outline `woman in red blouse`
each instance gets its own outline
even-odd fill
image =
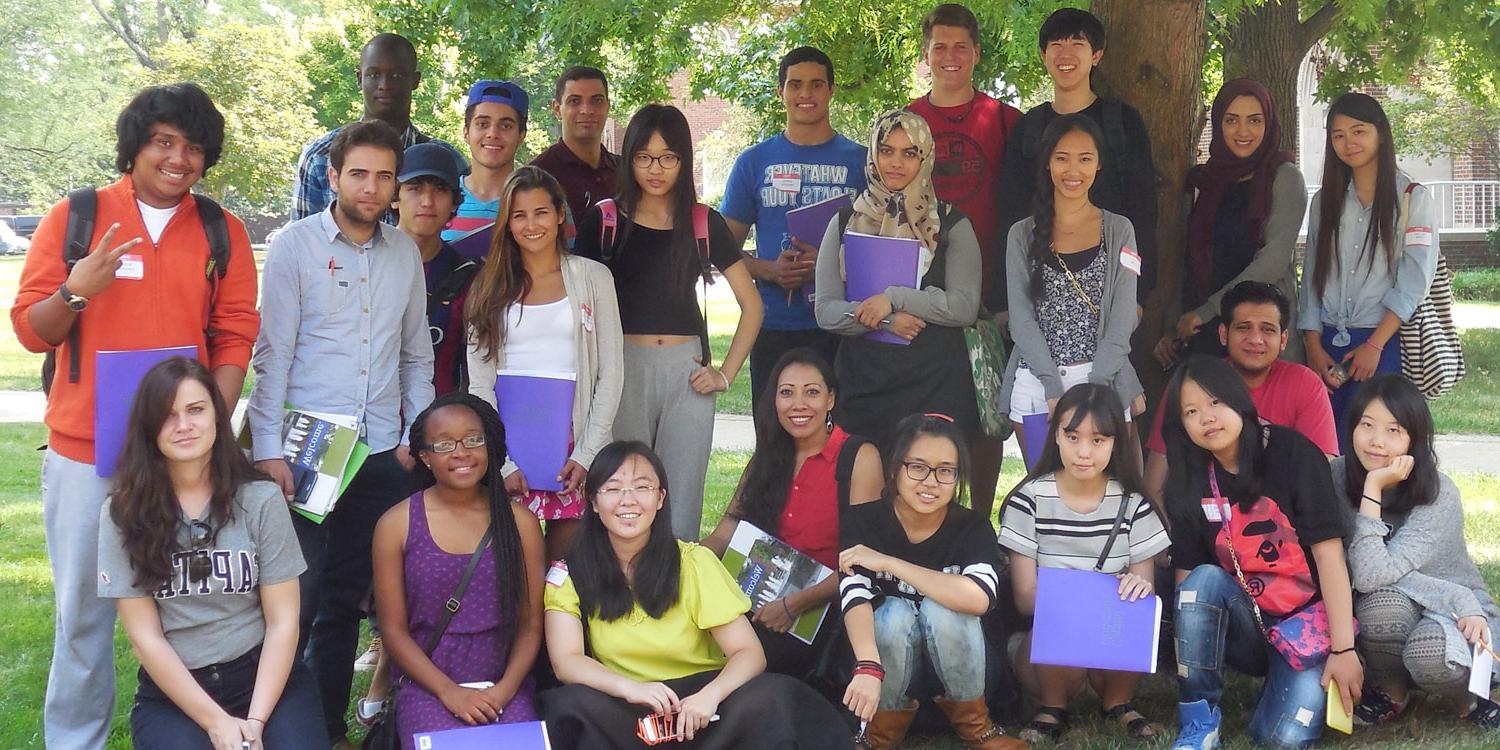
[[[722,520],[703,544],[722,556],[739,522],[751,523],[829,568],[837,567],[839,519],[844,504],[859,504],[879,498],[882,485],[882,465],[875,444],[849,435],[831,421],[837,390],[831,366],[812,349],[800,348],[787,352],[774,367],[756,416],[757,448],[746,467],[734,497]],[[837,618],[827,618],[811,646],[788,633],[799,614],[834,601],[837,593],[837,575],[831,575],[816,586],[764,604],[754,611],[751,619],[767,655],[767,670],[804,679],[831,642]]]

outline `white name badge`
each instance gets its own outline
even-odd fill
[[[143,256],[138,254],[127,254],[121,256],[121,264],[116,271],[115,276],[118,279],[124,279],[141,280],[144,276],[144,263]]]
[[[1230,519],[1224,517],[1224,511],[1230,509],[1227,504],[1221,505],[1218,499],[1214,498],[1203,498],[1200,503],[1207,521],[1221,523],[1226,522]],[[1230,513],[1232,516],[1232,509]]]
[[[800,174],[793,172],[777,172],[772,175],[771,183],[773,188],[779,191],[791,193],[796,193],[801,191],[801,178]]]
[[[1137,276],[1141,275],[1142,269],[1142,258],[1128,246],[1122,248],[1120,256],[1120,264]]]
[[[1408,246],[1417,245],[1430,247],[1433,242],[1433,232],[1431,227],[1423,226],[1411,226],[1406,229],[1405,236],[1405,244]]]

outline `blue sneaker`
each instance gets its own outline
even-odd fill
[[[1179,704],[1181,727],[1179,734],[1171,746],[1171,750],[1216,750],[1220,744],[1220,736],[1221,714],[1219,708],[1205,700]]]

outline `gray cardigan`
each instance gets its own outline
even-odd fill
[[[1128,248],[1139,257],[1133,225],[1123,216],[1102,210],[1103,251],[1108,259],[1095,357],[1089,381],[1113,387],[1126,409],[1144,390],[1129,360],[1131,336],[1137,324],[1136,309],[1137,272],[1125,267],[1121,250]],[[1053,360],[1036,315],[1036,304],[1030,293],[1029,245],[1034,219],[1029,217],[1012,226],[1009,232],[1006,259],[1010,334],[1015,343],[998,399],[1000,408],[1008,412],[1019,362],[1024,358],[1033,374],[1043,385],[1048,399],[1060,398],[1064,390],[1058,366]],[[1012,415],[1011,420],[1019,422],[1019,415]]]
[[[1344,511],[1349,534],[1346,541],[1352,588],[1366,594],[1381,588],[1392,588],[1404,594],[1445,625],[1450,645],[1461,639],[1451,616],[1483,615],[1493,623],[1500,619],[1500,611],[1487,590],[1486,582],[1469,555],[1463,533],[1463,511],[1459,491],[1449,477],[1440,473],[1438,496],[1432,503],[1416,507],[1404,515],[1378,520],[1359,514],[1347,498],[1342,481],[1346,457],[1339,457],[1329,464],[1335,480],[1335,500]]]
[[[574,316],[577,371],[572,416],[574,447],[569,458],[587,469],[600,449],[610,442],[613,423],[623,390],[623,336],[612,274],[606,266],[593,260],[564,253],[561,264],[563,282]],[[469,330],[467,361],[470,379],[469,392],[496,406],[495,387],[498,371],[505,368],[503,347],[490,359],[484,358],[476,345],[471,326]],[[508,457],[501,474],[507,476],[519,468]],[[586,303],[592,316],[586,318],[583,311]]]
[[[944,289],[929,287],[922,289],[892,286],[883,292],[891,302],[893,311],[907,312],[931,324],[962,328],[975,324],[980,306],[982,271],[979,245],[970,220],[966,216],[955,222],[942,239],[945,243]],[[859,303],[847,300],[844,276],[840,267],[842,239],[841,223],[836,219],[830,222],[820,246],[815,268],[815,315],[820,329],[844,335],[858,336],[872,331],[847,314],[858,308]]]

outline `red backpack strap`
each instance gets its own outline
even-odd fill
[[[595,204],[601,213],[600,248],[605,249],[612,248],[615,242],[618,224],[618,210],[616,202],[611,198],[606,198]]]

